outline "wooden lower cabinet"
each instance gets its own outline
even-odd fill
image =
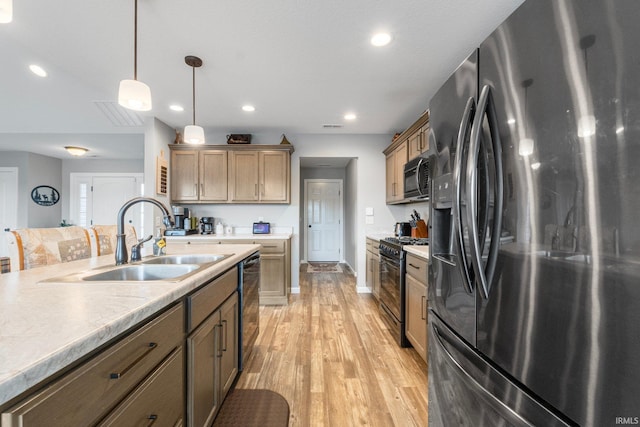
[[[170,242],[189,244],[193,245],[218,244],[259,244],[263,246],[260,250],[261,260],[260,305],[288,305],[288,296],[291,291],[291,256],[290,239],[269,239],[265,238],[231,239],[218,238],[214,237],[209,238],[171,237]]]
[[[184,357],[182,347],[179,347],[139,386],[104,420],[98,426],[144,426],[148,425],[169,426],[182,426],[184,419]]]
[[[366,262],[366,281],[367,287],[369,287],[375,299],[379,300],[380,287],[379,266],[379,243],[376,239],[367,238],[366,249],[367,247]]]
[[[2,427],[21,427],[38,426],[59,427],[93,425],[106,417],[110,417],[115,406],[124,399],[129,400],[135,394],[137,398],[154,400],[156,396],[148,393],[153,393],[158,390],[155,386],[149,389],[135,389],[142,381],[146,384],[156,380],[172,382],[175,393],[179,396],[184,396],[184,388],[181,381],[176,383],[168,377],[164,377],[164,371],[157,367],[170,353],[181,359],[180,365],[183,366],[181,350],[177,356],[175,350],[182,348],[184,341],[184,304],[180,303],[107,348],[69,372],[2,413]],[[184,398],[180,397],[179,406],[171,410],[171,415],[176,414],[176,420],[184,409]]]
[[[188,323],[193,326],[187,338],[187,383],[188,425],[194,427],[202,427],[211,425],[234,381],[238,372],[238,332],[239,320],[238,293],[234,289],[230,297],[224,301],[223,297],[228,295],[227,289],[237,285],[238,274],[237,270],[227,273],[191,296],[189,305],[192,307]],[[201,322],[199,320],[208,304],[209,310],[207,317]]]
[[[406,290],[406,298],[405,302],[406,314],[406,336],[415,349],[426,362],[427,360],[427,284],[428,264],[425,259],[409,254],[407,255],[406,266],[407,272],[405,276]]]

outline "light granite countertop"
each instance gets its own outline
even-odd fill
[[[115,264],[113,254],[105,256],[0,275],[0,405],[6,402],[37,384],[181,298],[211,278],[229,269],[255,251],[260,249],[260,245],[248,244],[223,244],[190,246],[170,244],[170,254],[193,253],[230,254],[227,258],[180,281],[73,283],[41,282],[44,280]]]
[[[406,252],[410,253],[427,260],[429,259],[429,246],[427,245],[405,245],[402,247]]]

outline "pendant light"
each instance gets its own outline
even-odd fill
[[[8,23],[12,22],[12,8],[13,10],[12,4],[13,0],[0,0],[0,23]]]
[[[122,106],[129,109],[137,111],[149,111],[152,107],[151,95],[150,88],[144,83],[137,80],[137,9],[138,0],[134,0],[135,11],[134,14],[134,76],[133,80],[127,79],[121,81],[119,87],[118,103]]]
[[[192,68],[192,95],[193,103],[192,101],[193,115],[193,124],[185,126],[184,133],[184,139],[185,143],[194,144],[204,144],[205,140],[204,131],[202,127],[195,125],[195,116],[196,112],[195,103],[195,67],[201,67],[203,63],[201,59],[195,56],[185,56],[185,63]]]

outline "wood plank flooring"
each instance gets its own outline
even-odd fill
[[[307,273],[306,268],[300,272],[300,294],[291,296],[289,306],[261,306],[260,333],[255,348],[236,384],[236,388],[273,390],[286,398],[290,407],[289,427],[328,426],[427,426],[427,365],[412,348],[400,348],[394,341],[378,313],[377,305],[371,295],[356,293],[354,276],[348,273]]]

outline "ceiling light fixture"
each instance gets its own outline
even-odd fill
[[[120,105],[126,108],[137,111],[149,111],[152,107],[151,95],[150,88],[144,83],[137,80],[137,9],[138,0],[134,0],[134,5],[135,9],[134,16],[134,76],[133,80],[127,79],[120,81],[119,89],[118,102]]]
[[[184,111],[184,108],[182,106],[175,104],[169,106],[170,110],[178,112],[180,112]]]
[[[81,147],[73,146],[64,146],[65,150],[74,156],[82,156],[88,152],[89,150],[85,148]]]
[[[193,113],[193,125],[186,125],[184,131],[184,142],[191,144],[204,144],[205,140],[204,131],[202,127],[195,125],[196,121],[195,118],[196,114],[195,99],[195,67],[201,67],[203,63],[201,59],[195,56],[185,56],[185,63],[192,68],[192,95],[193,103],[192,101]]]
[[[37,65],[33,64],[31,65],[29,65],[29,69],[36,75],[40,77],[45,77],[47,76],[47,72],[41,67]]]
[[[356,119],[357,118],[356,114],[352,113],[348,113],[344,115],[344,119],[347,120],[351,121]]]
[[[373,46],[380,47],[385,46],[389,44],[391,40],[391,35],[388,33],[378,33],[374,35],[373,35],[370,41]]]
[[[242,105],[242,110],[246,112],[253,112],[255,111],[255,107],[251,105],[244,105],[243,107]]]
[[[0,23],[8,23],[12,22],[12,11],[13,9],[12,4],[12,0],[0,0]]]

